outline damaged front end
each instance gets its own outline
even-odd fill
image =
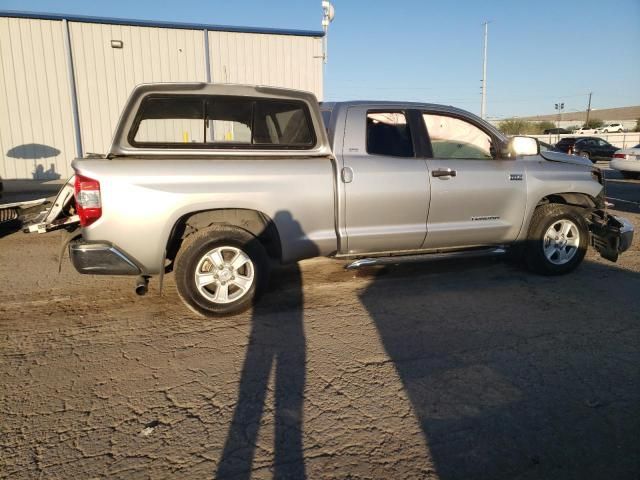
[[[633,240],[634,228],[632,223],[624,218],[610,215],[604,210],[596,210],[591,213],[591,218],[589,224],[591,244],[600,254],[604,258],[613,262],[616,262],[620,254],[629,249]]]

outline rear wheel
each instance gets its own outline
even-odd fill
[[[545,275],[557,275],[567,273],[574,269],[583,261],[588,245],[589,230],[586,221],[577,209],[557,204],[548,204],[537,208],[531,221],[528,240],[525,249],[525,261],[530,270]]]
[[[582,151],[581,153],[580,151],[580,156],[588,159],[591,159],[589,152]]]
[[[201,230],[185,240],[176,259],[176,281],[179,293],[184,302],[197,312],[206,316],[221,316],[237,314],[249,308],[255,301],[264,288],[268,279],[268,258],[264,247],[251,233],[236,227],[221,225]]]

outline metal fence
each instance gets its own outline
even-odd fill
[[[621,133],[602,133],[585,135],[571,134],[562,134],[530,135],[533,137],[537,138],[541,141],[551,144],[556,144],[561,138],[572,137],[595,137],[604,139],[611,144],[620,148],[629,148],[634,146],[640,144],[640,132],[623,132]]]

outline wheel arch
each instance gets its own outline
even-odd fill
[[[536,208],[542,205],[551,204],[549,203],[561,204],[588,209],[601,208],[604,206],[604,200],[601,195],[597,197],[594,197],[588,194],[580,192],[564,192],[560,193],[554,193],[543,196],[537,203]]]
[[[599,195],[595,197],[589,194],[581,192],[556,192],[547,194],[541,197],[537,202],[534,207],[530,209],[526,215],[525,221],[523,225],[517,240],[519,242],[525,240],[528,236],[532,218],[536,210],[543,205],[552,204],[559,204],[571,206],[584,209],[586,211],[590,211],[594,209],[604,207],[604,194],[602,189]]]
[[[282,248],[280,236],[276,224],[269,216],[258,210],[235,208],[222,208],[189,212],[178,219],[173,226],[166,245],[166,259],[173,263],[184,239],[202,229],[215,225],[228,225],[243,229],[259,239],[272,259],[279,261],[282,259]]]

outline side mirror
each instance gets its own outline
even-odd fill
[[[540,146],[538,141],[536,138],[523,136],[514,136],[509,139],[503,157],[506,158],[513,158],[517,156],[532,155],[537,155],[540,151]]]

